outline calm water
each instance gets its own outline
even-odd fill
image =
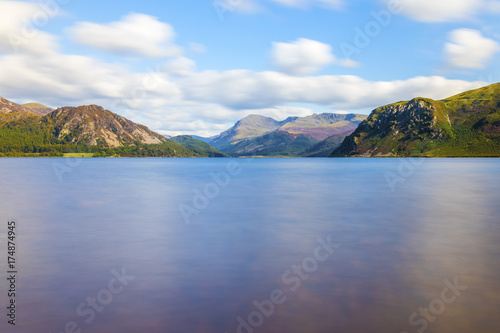
[[[130,332],[217,333],[244,332],[333,333],[498,332],[500,325],[500,159],[427,159],[410,161],[396,159],[0,159],[0,197],[1,277],[0,284],[1,332]],[[8,219],[17,219],[18,294],[16,327],[7,324],[6,233]]]

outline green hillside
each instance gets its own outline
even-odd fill
[[[198,154],[205,156],[212,157],[227,157],[227,155],[221,152],[214,148],[209,144],[205,142],[186,135],[178,136],[169,139],[169,140],[177,143],[193,151]]]
[[[89,153],[95,156],[127,156],[184,157],[209,156],[202,152],[196,152],[177,143],[168,140],[144,126],[135,123],[127,119],[95,105],[74,108],[70,107],[62,108],[43,116],[25,111],[25,107],[1,98],[0,103],[0,156],[61,156],[72,153]]]
[[[400,102],[375,109],[366,120],[362,122],[353,134],[345,139],[341,146],[335,150],[332,156],[417,156],[440,157],[477,157],[500,156],[500,84],[495,84],[486,87],[462,93],[440,101],[423,98],[416,98],[408,102]]]

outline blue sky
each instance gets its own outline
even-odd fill
[[[209,136],[221,132],[246,115],[260,114],[280,119],[295,115],[303,116],[316,112],[350,112],[367,113],[381,105],[420,96],[438,99],[499,81],[500,31],[500,0],[353,0],[275,0],[113,1],[40,0],[36,2],[0,0],[0,96],[19,103],[35,101],[54,107],[98,104],[164,134],[195,134]]]

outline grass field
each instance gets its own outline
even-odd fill
[[[94,154],[92,153],[66,153],[65,152],[64,157],[93,157]]]

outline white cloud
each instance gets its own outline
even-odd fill
[[[166,134],[176,134],[185,133],[203,135],[212,135],[228,128],[236,121],[250,114],[255,113],[282,119],[292,115],[306,115],[312,113],[308,108],[293,107],[294,104],[327,106],[348,111],[371,110],[378,106],[419,96],[441,99],[457,93],[483,86],[484,82],[470,82],[446,79],[442,77],[418,77],[402,81],[370,81],[354,76],[318,76],[298,77],[276,72],[256,72],[245,70],[193,72],[192,62],[183,58],[176,59],[187,64],[186,75],[174,77],[163,67],[142,72],[132,72],[123,66],[110,64],[87,57],[54,53],[46,56],[28,54],[0,57],[0,73],[10,79],[0,81],[1,96],[10,99],[33,100],[53,106],[98,104]]]
[[[447,62],[453,67],[476,69],[480,69],[485,68],[487,64],[495,54],[500,51],[500,44],[496,41],[482,36],[480,31],[469,29],[458,29],[451,32],[449,36],[451,42],[445,44],[444,51]]]
[[[368,81],[356,76],[333,76],[296,77],[276,72],[255,72],[243,70],[223,71],[225,72],[211,71],[200,72],[179,81],[178,84],[186,99],[200,102],[215,103],[233,109],[256,109],[267,108],[290,103],[307,103],[331,106],[347,110],[365,109],[370,110],[378,106],[405,99],[410,99],[418,96],[441,99],[457,93],[483,86],[484,82],[470,82],[458,80],[449,80],[442,77],[418,77],[402,81]]]
[[[59,15],[59,10],[50,10],[40,5],[33,3],[27,3],[15,1],[0,1],[0,52],[9,54],[10,53],[27,52],[41,54],[54,51],[56,45],[55,38],[48,34],[37,30],[46,25],[55,16]]]
[[[500,12],[500,2],[496,0],[441,0],[437,1],[433,0],[398,0],[401,11],[401,13],[415,20],[425,22],[447,22],[472,20],[476,15],[483,12],[488,13],[492,11]],[[386,0],[387,3],[395,1],[393,0]]]
[[[162,69],[165,72],[171,75],[176,76],[187,76],[193,73],[196,68],[196,63],[192,60],[188,58],[184,57],[178,57],[165,64]]]
[[[500,1],[496,0],[485,0],[485,10],[486,10],[494,14],[499,13],[500,13]]]
[[[206,52],[206,48],[205,45],[198,43],[194,42],[190,42],[189,45],[189,49],[194,52],[197,53],[204,53]]]
[[[418,77],[402,81],[370,81],[354,76],[294,76],[278,72],[255,72],[247,70],[215,71],[196,72],[194,60],[179,56],[157,68],[135,72],[123,65],[104,62],[90,57],[58,53],[55,36],[34,29],[32,34],[38,37],[20,49],[18,54],[7,54],[0,57],[0,73],[9,80],[0,80],[0,90],[5,98],[16,100],[33,100],[53,106],[98,104],[150,127],[163,133],[209,135],[221,132],[246,115],[254,113],[280,118],[292,115],[307,115],[312,110],[291,105],[303,105],[322,106],[349,111],[370,110],[381,105],[418,96],[440,99],[466,90],[480,87],[485,83],[450,80],[440,77]],[[329,64],[350,63],[334,58],[329,45],[309,40],[299,40],[293,43],[281,43],[283,48],[294,54],[295,61],[288,60],[286,51],[277,57],[278,64],[291,73],[307,74],[316,71]],[[0,1],[0,9],[12,9],[10,17],[0,10],[0,35],[21,29],[23,20],[37,13],[37,8],[24,3],[18,8],[10,2]],[[156,55],[165,51],[165,45],[158,41],[166,42],[168,50],[174,32],[155,39],[158,43],[147,40],[141,54]],[[0,48],[9,48],[4,39],[0,39]],[[162,27],[169,26],[155,20]],[[486,44],[481,44],[478,48],[484,49]],[[129,53],[140,51],[129,49]]]
[[[176,56],[181,54],[181,49],[173,44],[174,34],[173,28],[168,24],[158,21],[157,18],[143,14],[137,14],[133,13],[123,17],[121,21],[104,24],[99,24],[88,22],[81,22],[77,24],[69,30],[72,38],[79,43],[116,54],[125,55],[135,55],[155,58]]]
[[[292,75],[303,75],[315,73],[321,70],[323,67],[334,64],[346,67],[355,67],[359,64],[353,60],[345,59],[338,59],[333,55],[331,46],[320,42],[303,38],[301,38],[291,43],[274,42],[272,48],[271,55],[273,63],[280,71]]]
[[[54,53],[46,56],[26,54],[0,57],[0,73],[10,79],[0,81],[0,89],[2,97],[34,100],[51,105],[56,106],[99,104],[112,110],[125,111],[129,108],[140,107],[143,99],[160,97],[165,100],[180,100],[183,94],[176,85],[169,80],[168,74],[162,70],[157,71],[152,69],[145,68],[144,72],[132,72],[123,65],[103,62],[89,57]]]
[[[301,38],[294,42],[290,43],[285,43],[277,42],[273,43],[272,58],[274,65],[280,70],[286,73],[294,75],[303,75],[317,72],[325,66],[333,63],[335,59],[332,53],[332,49],[329,45],[308,39]]]
[[[345,58],[346,59],[338,59],[336,62],[339,66],[351,68],[355,68],[360,66],[360,63],[354,60]]]

